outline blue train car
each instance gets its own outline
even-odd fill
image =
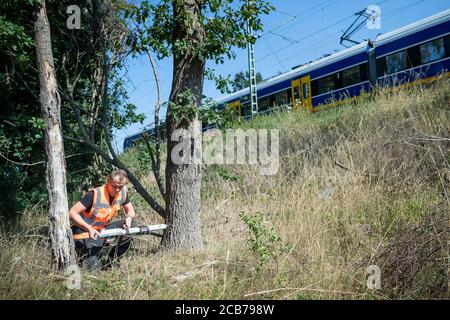
[[[312,111],[316,111],[322,107],[354,97],[371,90],[375,86],[388,86],[434,80],[439,75],[449,76],[450,66],[450,9],[435,15],[377,37],[375,41],[367,41],[324,58],[272,78],[258,85],[258,101],[259,111],[263,112],[281,105],[287,105],[296,111],[301,108]],[[249,89],[247,88],[217,100],[218,104],[226,104],[240,115],[245,116],[249,114]]]
[[[145,133],[151,137],[156,137],[156,132],[155,128],[151,128],[142,131],[136,134],[129,136],[124,139],[123,147],[123,151],[131,147],[142,138],[142,137]],[[165,133],[165,125],[163,121],[160,125],[160,134],[163,136]]]
[[[133,146],[134,143],[140,139],[143,133],[142,132],[131,136],[126,137],[124,140],[123,146],[123,150],[125,150]]]
[[[369,40],[329,56],[278,75],[259,84],[257,89],[258,101],[258,112],[263,113],[269,112],[280,106],[286,106],[294,110],[306,109],[313,112],[328,106],[341,103],[347,99],[359,96],[363,92],[367,92],[378,86],[392,86],[431,81],[442,75],[448,77],[450,68],[450,9],[377,37],[373,42]],[[251,115],[250,104],[249,87],[215,100],[219,107],[227,106],[235,111],[237,115],[245,117]],[[129,146],[131,142],[139,138],[139,134],[125,139],[124,149]]]

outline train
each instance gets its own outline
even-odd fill
[[[266,113],[278,109],[283,106],[294,111],[305,110],[313,112],[343,103],[348,99],[353,99],[378,87],[409,85],[433,81],[439,77],[450,77],[450,8],[437,14],[379,36],[374,40],[369,39],[361,43],[310,63],[296,67],[289,71],[268,79],[257,85],[258,107],[258,113]],[[229,107],[238,116],[245,118],[251,117],[250,96],[249,87],[225,96],[215,101],[217,110]],[[143,132],[124,139],[124,150],[130,147],[134,141],[138,140]]]

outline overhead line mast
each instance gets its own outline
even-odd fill
[[[258,111],[257,86],[256,81],[255,58],[254,60],[254,47],[252,42],[247,42],[248,52],[248,59],[249,81],[250,94],[251,116],[257,115]],[[253,31],[250,18],[247,22],[247,31],[249,37],[253,37]],[[248,6],[253,5],[253,0],[248,0],[247,2]]]

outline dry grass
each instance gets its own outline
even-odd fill
[[[258,118],[240,126],[244,128],[279,128],[281,132],[281,152],[279,173],[273,176],[260,176],[258,168],[247,166],[207,166],[204,171],[202,220],[204,248],[201,252],[182,252],[163,255],[155,254],[159,239],[140,236],[135,248],[123,262],[122,269],[90,275],[83,270],[81,291],[66,289],[63,278],[50,273],[47,242],[33,226],[45,224],[45,216],[25,216],[22,222],[25,234],[2,234],[0,238],[0,299],[77,299],[82,298],[127,299],[375,299],[448,298],[447,262],[448,256],[448,215],[450,207],[450,89],[448,80],[442,80],[430,86],[387,90],[363,97],[356,103],[312,115],[281,113]],[[280,246],[274,246],[269,259],[264,265],[248,245],[249,229],[239,217],[240,212],[264,215],[268,229],[273,228],[282,240]],[[381,269],[381,290],[371,290],[366,287],[366,267],[377,264]],[[144,222],[156,223],[161,221],[133,194],[133,199]],[[154,187],[153,178],[144,176],[144,184]]]

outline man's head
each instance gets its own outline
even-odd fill
[[[128,178],[126,172],[120,169],[116,169],[111,172],[108,181],[106,185],[107,191],[108,192],[110,196],[114,197],[117,193],[121,192],[123,188],[126,184],[128,182]]]

